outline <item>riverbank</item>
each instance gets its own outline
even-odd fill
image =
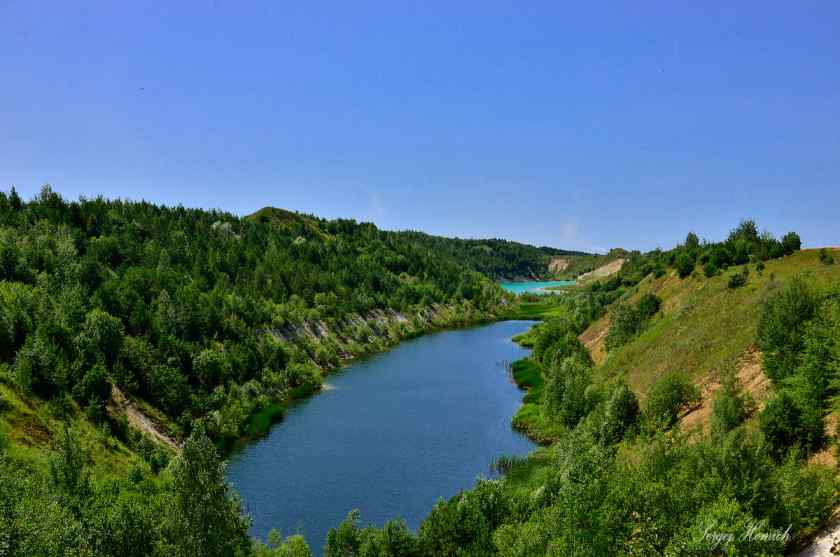
[[[283,424],[270,430],[269,434],[230,458],[227,478],[240,494],[253,520],[252,536],[264,539],[271,527],[288,532],[299,528],[316,552],[323,545],[328,529],[337,526],[352,508],[360,508],[363,523],[381,524],[397,515],[405,520],[409,528],[416,529],[441,497],[447,499],[474,485],[476,476],[496,476],[491,464],[502,454],[524,459],[536,446],[510,427],[510,421],[523,395],[507,378],[504,363],[526,356],[529,351],[509,339],[529,329],[531,322],[507,320],[478,326],[434,333],[400,343],[390,350],[359,361],[328,379],[334,388],[291,406]]]
[[[289,391],[288,396],[265,405],[249,415],[243,435],[218,444],[220,450],[227,456],[266,435],[274,425],[282,421],[289,405],[309,398],[322,392],[325,379],[332,374],[371,356],[387,351],[403,341],[442,331],[460,329],[510,319],[511,307],[500,306],[493,311],[482,311],[467,303],[456,305],[443,305],[435,304],[411,314],[407,314],[393,310],[376,310],[365,316],[353,315],[342,320],[330,323],[325,321],[309,322],[270,330],[273,336],[288,346],[291,352],[298,351],[296,357],[315,365],[321,371],[320,384],[311,389]]]

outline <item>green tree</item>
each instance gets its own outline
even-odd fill
[[[729,371],[723,378],[721,386],[715,394],[713,400],[713,411],[711,421],[711,429],[713,434],[718,437],[723,436],[746,420],[754,410],[755,406],[751,397],[741,389],[737,376]]]
[[[86,316],[80,331],[75,340],[79,351],[84,361],[90,366],[100,361],[110,367],[116,361],[122,347],[124,336],[124,329],[120,319],[101,309],[92,309]]]
[[[797,251],[801,250],[801,240],[799,236],[796,232],[789,232],[783,236],[781,242],[783,251],[785,255],[790,255]]]
[[[778,458],[782,458],[792,447],[799,447],[807,451],[816,450],[824,441],[824,429],[821,412],[809,401],[805,400],[786,389],[782,389],[774,398],[769,401],[759,415],[759,424],[772,454]]]
[[[801,277],[795,277],[774,293],[762,304],[758,327],[759,344],[761,348],[765,373],[777,383],[794,372],[798,364],[799,357],[804,347],[804,333],[807,322],[813,318],[818,304],[817,296]]]
[[[606,403],[603,418],[600,429],[600,437],[604,443],[611,444],[621,441],[627,431],[634,427],[637,423],[640,411],[638,399],[625,383],[614,389]]]
[[[687,253],[683,252],[676,257],[675,264],[679,278],[687,278],[693,271],[695,267],[695,261],[693,257]]]
[[[234,556],[248,554],[251,543],[247,534],[249,522],[242,514],[239,500],[226,482],[223,463],[220,459],[216,449],[201,427],[195,429],[184,445],[180,456],[175,460],[172,472],[174,495],[173,521],[175,526],[175,539],[178,555],[186,557]]]
[[[654,427],[669,427],[676,423],[679,413],[698,403],[700,399],[699,389],[682,374],[672,372],[661,376],[651,387],[648,394],[646,412],[648,419]]]

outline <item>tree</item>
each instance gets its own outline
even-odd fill
[[[50,477],[52,486],[59,494],[63,503],[71,509],[79,517],[84,504],[91,494],[91,480],[88,465],[89,455],[82,445],[75,432],[65,426],[60,433],[56,449],[49,462]]]
[[[736,289],[746,285],[749,275],[749,271],[746,266],[739,272],[733,273],[730,277],[727,285],[729,289]]]
[[[713,411],[711,421],[711,429],[713,434],[718,437],[724,435],[742,423],[754,411],[754,403],[751,397],[741,389],[736,375],[730,372],[724,376],[721,387],[715,394],[713,401]]]
[[[224,383],[230,371],[230,365],[225,353],[215,348],[209,348],[200,351],[193,357],[193,369],[198,380],[206,387],[212,387]]]
[[[645,293],[636,304],[641,320],[644,321],[655,315],[661,307],[662,301],[659,297],[651,293]]]
[[[100,362],[110,366],[116,361],[122,347],[124,335],[124,329],[120,319],[101,309],[93,309],[85,315],[85,320],[75,341],[83,361],[89,365]]]
[[[639,405],[637,396],[623,383],[613,391],[605,406],[604,415],[600,430],[600,436],[602,441],[607,444],[611,444],[621,441],[627,431],[636,424],[639,414]]]
[[[695,262],[693,257],[683,251],[676,257],[675,264],[679,278],[687,278],[693,271],[695,266]]]
[[[574,356],[568,356],[558,365],[552,366],[547,379],[543,396],[544,406],[548,416],[559,421],[569,427],[574,427],[588,412],[590,408],[590,402],[587,397],[587,389],[591,382],[591,370],[588,362]]]
[[[698,236],[693,232],[688,232],[684,245],[687,250],[692,251],[697,250],[700,246],[700,241]]]
[[[789,281],[780,289],[772,294],[762,305],[758,327],[758,337],[762,353],[764,368],[767,375],[777,383],[793,373],[798,363],[799,356],[804,346],[804,333],[807,322],[813,318],[817,307],[817,297],[801,277],[795,277]]]
[[[226,482],[223,465],[214,446],[202,428],[198,426],[187,440],[180,455],[176,460],[172,471],[174,495],[173,519],[179,556],[189,557],[246,555],[251,543],[247,534],[249,522],[242,514],[239,501]]]
[[[811,402],[803,400],[784,388],[777,396],[769,401],[759,416],[759,424],[771,452],[776,458],[780,459],[793,447],[800,447],[808,451],[818,448],[824,442],[824,429],[821,412]]]
[[[680,412],[698,403],[700,399],[700,394],[698,388],[682,375],[677,373],[667,373],[658,379],[652,386],[648,394],[646,413],[648,418],[655,427],[670,427],[676,422]]]
[[[783,236],[781,242],[784,254],[786,255],[790,255],[797,251],[801,250],[801,240],[799,236],[796,232],[789,232]]]

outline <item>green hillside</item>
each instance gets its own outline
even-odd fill
[[[835,402],[840,386],[840,251],[801,249],[799,237],[791,232],[777,240],[745,220],[722,242],[703,242],[693,233],[674,249],[592,256],[501,241],[444,239],[412,232],[390,232],[350,220],[325,220],[268,207],[244,219],[226,213],[105,199],[67,201],[47,188],[27,203],[13,191],[0,196],[0,549],[8,555],[205,555],[306,556],[323,541],[273,535],[267,545],[251,540],[241,502],[224,479],[223,455],[239,443],[263,434],[292,401],[320,390],[325,373],[348,360],[431,330],[506,318],[538,318],[544,320],[516,340],[534,349],[529,357],[511,366],[512,379],[528,391],[512,425],[545,445],[526,458],[500,457],[493,467],[503,475],[436,505],[415,533],[399,520],[363,528],[354,512],[328,535],[326,556],[705,555],[782,555],[809,539],[837,505]],[[623,259],[612,274],[563,290],[559,296],[516,298],[503,292],[494,279],[507,276],[540,275],[559,257],[578,258],[577,268]],[[728,535],[746,529],[761,534],[747,539]]]
[[[670,252],[637,255],[617,276],[567,291],[563,296],[524,303],[519,312],[546,320],[516,340],[534,349],[530,357],[512,365],[513,378],[528,391],[513,424],[546,445],[526,458],[500,458],[495,466],[506,474],[500,481],[479,481],[474,488],[435,506],[411,542],[420,555],[784,555],[802,546],[831,515],[838,502],[836,463],[835,399],[840,390],[840,267],[834,263],[840,250],[794,250],[764,259],[747,255],[748,263],[709,268],[710,254],[740,241],[737,229],[726,243],[678,247]],[[331,555],[340,555],[349,540],[373,539],[385,545],[386,530],[360,529],[352,517],[335,530]],[[746,253],[763,250],[757,239]],[[694,248],[690,266],[682,256]]]
[[[494,279],[545,278],[555,275],[549,270],[549,265],[552,260],[559,257],[582,257],[590,255],[583,252],[565,250],[548,247],[538,247],[500,239],[465,239],[440,237],[413,231],[403,231],[396,234],[428,249],[435,253],[441,254],[461,262],[471,269]]]

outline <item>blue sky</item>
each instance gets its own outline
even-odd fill
[[[385,227],[468,237],[497,237],[584,250],[670,247],[692,229],[705,238],[721,238],[745,216],[776,233],[796,229],[808,246],[840,244],[840,35],[838,2],[284,2],[28,2],[0,1],[0,185],[31,197],[46,182],[67,197],[103,195],[229,210],[243,215],[268,204],[329,217],[352,217]]]

